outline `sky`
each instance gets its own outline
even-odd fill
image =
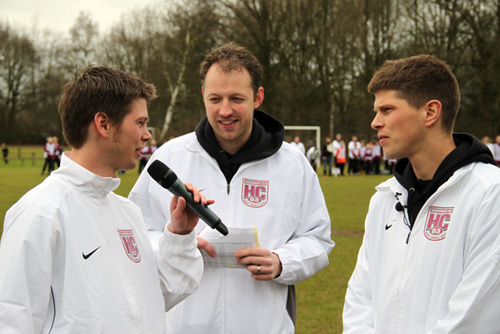
[[[39,29],[47,29],[67,34],[73,24],[81,11],[89,12],[93,21],[98,23],[100,32],[105,32],[112,24],[117,22],[122,14],[129,13],[135,9],[141,9],[150,4],[158,2],[154,0],[0,0],[0,20],[4,22],[6,21],[16,26],[31,28],[35,21]]]

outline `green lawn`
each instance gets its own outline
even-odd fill
[[[373,195],[375,186],[388,178],[388,175],[372,176],[361,175],[354,176],[319,178],[325,197],[332,221],[332,239],[337,243],[330,256],[330,265],[309,279],[297,285],[297,300],[298,308],[296,334],[342,333],[342,310],[347,283],[355,264],[358,250],[361,244],[364,220],[368,206],[369,199]],[[2,230],[5,213],[24,193],[44,180],[46,176],[40,175],[43,163],[42,154],[42,146],[38,147],[23,147],[20,151],[16,148],[10,148],[10,161],[7,166],[0,160],[0,235]],[[132,170],[120,175],[122,182],[116,193],[126,197],[138,177],[137,170]]]

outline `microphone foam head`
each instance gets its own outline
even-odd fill
[[[166,188],[169,188],[177,179],[176,174],[166,165],[159,160],[155,160],[150,165],[147,170],[151,177],[161,185]]]

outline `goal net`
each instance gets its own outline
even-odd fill
[[[321,133],[320,126],[289,126],[285,125],[285,141],[289,142],[293,141],[295,136],[299,136],[302,142],[306,148],[306,152],[311,146],[315,146],[317,149],[321,150]]]

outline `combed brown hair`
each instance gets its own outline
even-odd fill
[[[411,107],[419,108],[429,101],[434,99],[440,101],[442,105],[442,111],[441,115],[443,129],[448,133],[452,132],[457,114],[459,109],[460,99],[459,87],[455,77],[448,65],[434,56],[430,55],[419,55],[411,57],[397,60],[388,60],[376,71],[368,86],[368,92],[375,94],[379,91],[384,90],[393,90],[397,91],[398,96],[406,100]]]
[[[240,70],[244,66],[248,71],[251,78],[251,85],[255,95],[261,86],[262,76],[262,68],[256,57],[246,49],[234,43],[231,42],[211,50],[206,56],[200,66],[200,74],[202,86],[205,86],[205,79],[208,71],[213,64],[217,64],[223,72],[230,72],[233,70]]]
[[[93,121],[95,115],[100,112],[105,113],[109,118],[111,123],[119,127],[124,118],[131,111],[131,103],[137,98],[144,98],[148,103],[156,97],[156,89],[154,85],[145,82],[137,76],[114,68],[98,66],[90,66],[76,72],[74,78],[63,86],[62,94],[58,110],[62,121],[63,133],[68,144],[75,148],[81,148],[87,139],[88,127]]]

